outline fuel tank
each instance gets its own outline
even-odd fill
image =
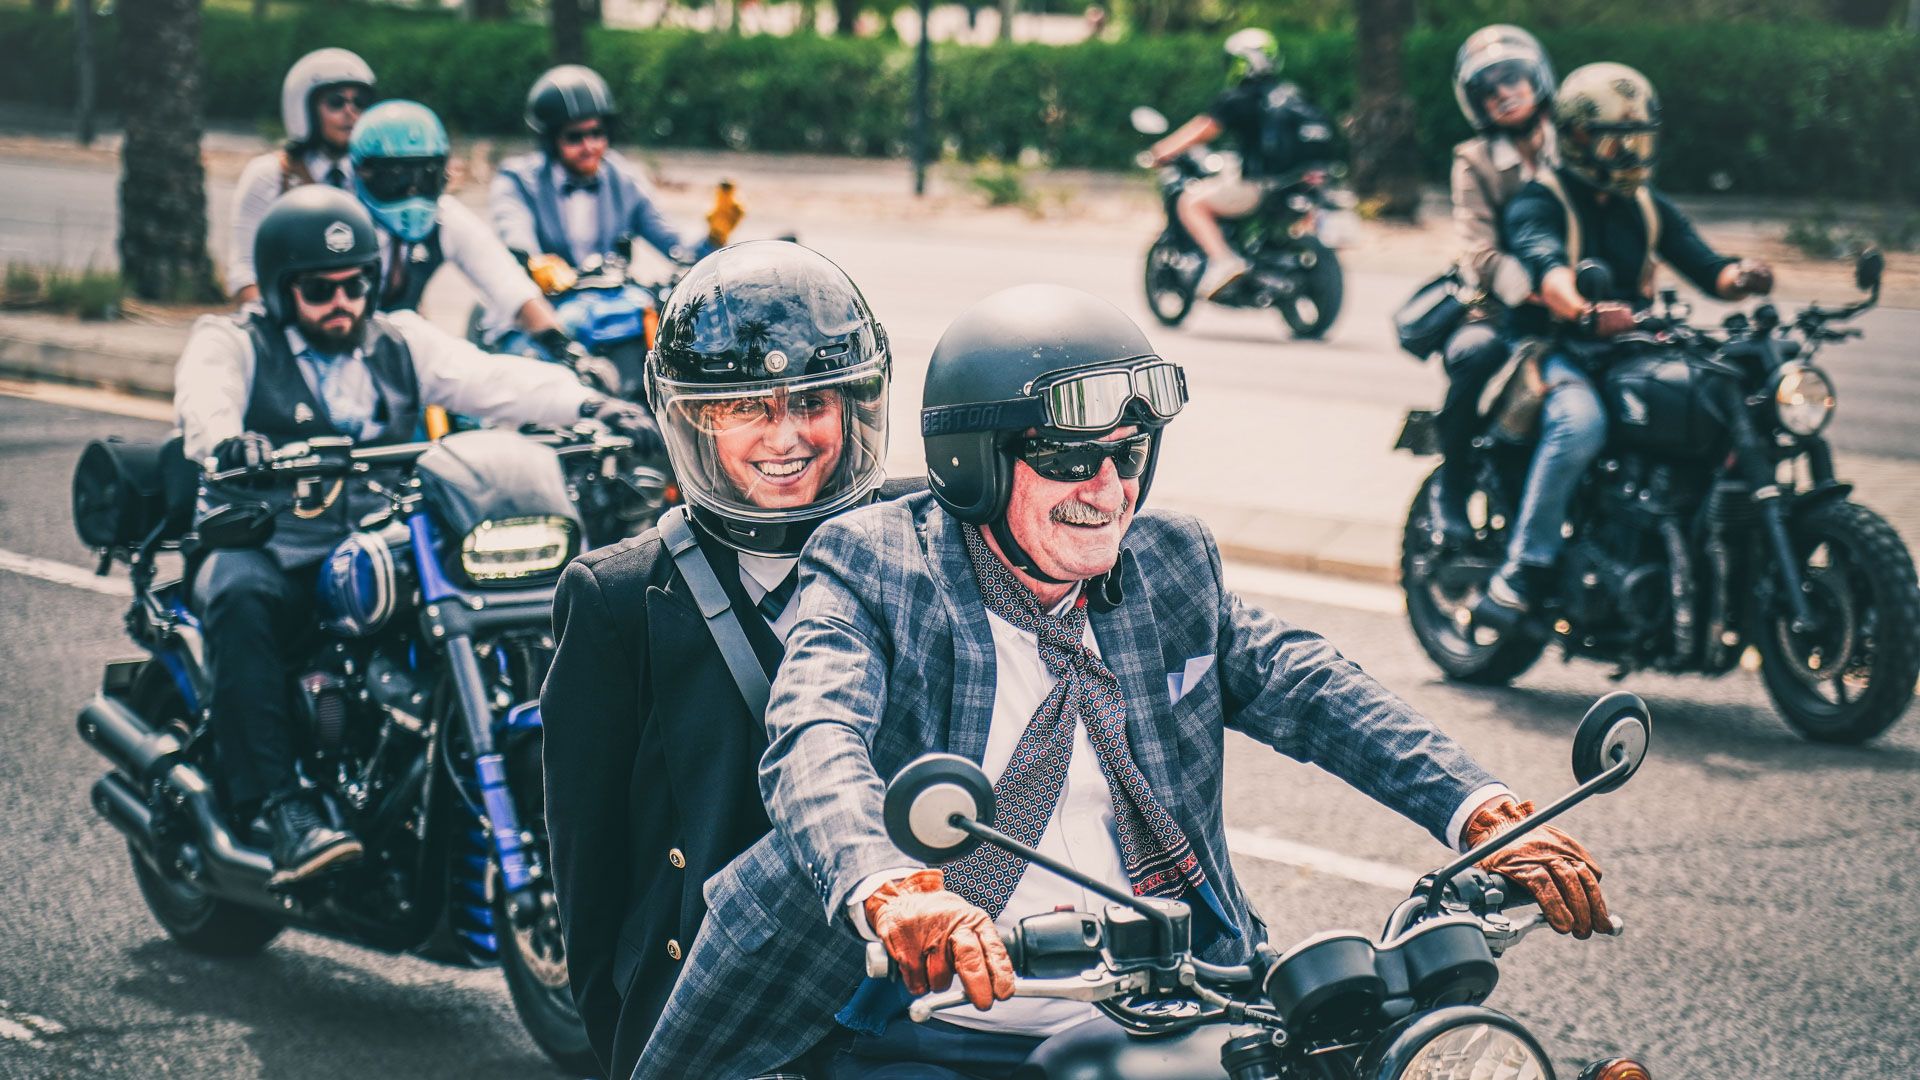
[[[1230,1024],[1209,1024],[1175,1035],[1147,1038],[1130,1035],[1103,1015],[1046,1040],[1014,1074],[1016,1080],[1228,1080],[1220,1059],[1221,1048],[1235,1031]]]

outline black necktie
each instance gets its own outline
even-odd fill
[[[325,179],[327,184],[336,188],[344,190],[346,183],[346,175],[344,170],[336,163],[327,173]]]
[[[797,565],[774,587],[768,591],[758,603],[757,608],[770,626],[776,622],[789,603],[797,586]]]

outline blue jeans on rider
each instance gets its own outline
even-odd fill
[[[1554,353],[1543,363],[1543,376],[1550,388],[1542,411],[1540,439],[1530,466],[1517,522],[1514,527],[1508,555],[1508,573],[1518,566],[1547,567],[1554,562],[1564,541],[1562,533],[1575,485],[1604,448],[1608,422],[1596,390],[1586,373],[1564,356]]]
[[[979,1031],[933,1019],[919,1025],[902,1016],[893,1019],[880,1036],[857,1034],[833,1056],[826,1080],[997,1080],[1011,1076],[1043,1040],[1035,1037]]]

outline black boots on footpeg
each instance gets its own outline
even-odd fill
[[[1525,565],[1517,566],[1509,565],[1494,575],[1480,599],[1474,605],[1471,615],[1473,624],[1506,635],[1521,627],[1547,593],[1551,582],[1551,568]]]
[[[271,856],[276,870],[268,885],[275,888],[292,886],[308,881],[358,860],[364,854],[361,842],[350,834],[333,827],[319,803],[317,795],[303,790],[279,794],[267,802],[264,813],[272,840]]]

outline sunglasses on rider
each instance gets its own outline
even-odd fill
[[[1051,481],[1073,483],[1088,481],[1097,476],[1104,462],[1111,459],[1120,478],[1133,479],[1142,475],[1150,459],[1154,433],[1145,432],[1121,439],[1108,441],[1066,441],[1037,436],[1020,439],[1014,445],[1015,456],[1043,478]]]
[[[1024,396],[1003,401],[931,407],[922,410],[922,436],[1041,427],[1078,432],[1103,432],[1120,424],[1136,401],[1144,405],[1149,416],[1140,419],[1166,421],[1178,413],[1189,399],[1183,370],[1179,365],[1156,356],[1148,356],[1108,367],[1081,369],[1041,377],[1023,389]]]
[[[445,160],[441,158],[385,160],[367,164],[359,170],[359,181],[366,194],[375,201],[390,202],[414,196],[437,198],[444,190],[446,182]]]
[[[590,127],[574,128],[561,132],[558,138],[563,145],[572,146],[582,145],[591,140],[603,141],[609,139],[609,133],[604,125],[595,125]]]
[[[358,301],[367,295],[372,285],[367,274],[357,274],[351,278],[335,279],[315,276],[299,278],[294,282],[294,287],[299,296],[306,304],[316,306],[330,302],[336,294],[343,294],[348,301]]]
[[[326,93],[317,100],[326,109],[337,112],[352,109],[364,110],[370,102],[370,95],[358,89],[336,89]]]

